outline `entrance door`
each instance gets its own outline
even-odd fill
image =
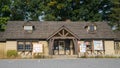
[[[56,39],[55,41],[54,39],[53,50],[53,55],[73,55],[75,50],[74,47],[74,43],[73,45],[72,40],[68,39]]]
[[[59,51],[60,56],[61,55],[65,54],[65,41],[59,41],[58,43]]]

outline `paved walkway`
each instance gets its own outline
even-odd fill
[[[0,68],[120,68],[120,59],[93,59],[95,58],[91,59],[87,58],[88,59],[12,59],[14,60],[8,59],[4,59],[6,60],[0,59]]]

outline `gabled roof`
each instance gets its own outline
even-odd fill
[[[70,22],[68,23],[64,21],[49,21],[45,22],[35,21],[30,21],[32,25],[33,24],[35,28],[35,30],[31,33],[26,33],[23,28],[23,25],[27,22],[23,21],[8,21],[7,28],[4,33],[3,38],[8,39],[46,39],[52,35],[55,31],[60,30],[58,29],[64,25],[66,27],[72,32],[80,38],[78,39],[102,39],[100,38],[104,39],[102,38],[107,39],[111,39],[115,38],[114,34],[110,27],[106,24],[108,23],[102,22],[96,22],[97,28],[97,30],[95,34],[92,34],[88,33],[84,27],[85,25],[86,27],[86,24],[90,23],[88,22]]]

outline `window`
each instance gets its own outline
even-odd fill
[[[89,33],[95,33],[96,32],[96,28],[97,28],[95,24],[91,24],[87,25],[84,27],[87,31]]]
[[[114,50],[115,49],[116,50],[120,50],[120,47],[119,42],[115,42]]]
[[[32,51],[33,48],[32,43],[33,42],[26,41],[28,42],[24,41],[23,42],[21,41],[19,42],[18,42],[17,46],[17,50],[20,51]]]
[[[24,26],[24,28],[25,32],[30,33],[32,33],[35,28],[34,26]]]
[[[54,50],[58,50],[58,41],[54,41]]]
[[[95,30],[94,25],[90,25],[89,27],[90,27],[89,31],[93,32]]]
[[[86,50],[92,50],[92,42],[90,41],[84,41],[84,42],[86,45]]]
[[[33,26],[24,26],[24,30],[33,30]]]
[[[20,51],[24,51],[24,43],[22,42],[18,42],[18,47],[16,48]]]
[[[31,42],[25,42],[25,50],[27,51],[31,51],[32,50],[32,46]]]

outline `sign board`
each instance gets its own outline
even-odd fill
[[[86,52],[86,45],[83,43],[81,43],[80,48],[80,52]]]
[[[33,52],[35,53],[39,53],[43,52],[43,45],[41,44],[36,43],[34,44],[33,45]]]
[[[94,46],[94,50],[103,50],[103,44],[102,40],[94,40],[93,42]]]

